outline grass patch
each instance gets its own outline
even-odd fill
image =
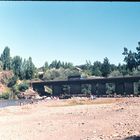
[[[68,106],[83,105],[90,105],[105,104],[110,104],[120,102],[125,100],[121,98],[98,98],[94,100],[86,99],[88,98],[84,99],[84,98],[82,99],[70,99],[55,101],[51,101],[47,103],[46,104],[47,107],[61,107]]]

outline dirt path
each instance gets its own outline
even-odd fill
[[[26,105],[19,107],[9,107],[4,109],[0,109],[0,125],[1,123],[0,132],[0,140],[120,140],[133,135],[140,135],[140,98],[128,98],[126,99],[119,99],[121,100],[111,99],[109,102],[108,99],[97,99],[93,104],[87,105],[80,105],[68,106],[69,101],[51,101],[43,102],[38,104],[30,105]]]

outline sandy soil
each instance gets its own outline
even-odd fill
[[[9,107],[0,109],[0,140],[122,140],[129,136],[133,136],[134,135],[138,136],[140,133],[140,98],[124,98],[122,99],[98,99],[91,101],[85,99],[79,100],[79,99],[55,101],[43,101],[37,104],[19,106],[17,107]]]

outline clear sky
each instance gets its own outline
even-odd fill
[[[123,64],[123,58],[122,54],[123,50],[123,46],[134,51],[137,46],[138,41],[140,41],[140,3],[136,2],[79,2],[36,2],[30,1],[15,2],[5,1],[0,2],[0,54],[6,46],[10,47],[12,57],[18,55],[24,58],[32,57],[34,64],[38,67],[43,66],[44,62],[47,61],[50,63],[55,59],[60,60],[66,62],[71,62],[75,65],[85,64],[86,60],[90,60],[92,63],[97,60],[103,62],[104,57],[108,57],[111,63],[118,64],[119,62]]]

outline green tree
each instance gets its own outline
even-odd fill
[[[56,69],[48,69],[45,73],[43,79],[44,80],[65,80],[69,77],[68,76],[80,75],[82,74],[78,71],[74,69],[73,70],[71,69],[65,69],[61,67],[62,68]]]
[[[122,54],[125,56],[124,60],[126,63],[127,67],[130,71],[134,70],[132,69],[137,67],[137,62],[136,58],[137,54],[136,53],[131,51],[130,49],[128,52],[128,50],[125,46],[124,51]]]
[[[17,76],[13,76],[9,81],[7,85],[9,87],[13,87],[16,83],[18,79]]]
[[[10,52],[10,48],[9,47],[5,47],[5,50],[4,48],[3,52],[1,56],[1,59],[3,63],[3,70],[10,70],[11,68],[11,61]]]
[[[92,66],[91,61],[86,60],[86,68],[87,70],[91,70],[92,68]]]
[[[26,75],[27,65],[27,61],[28,60],[24,59],[21,66],[21,74],[20,78],[21,80],[26,79]]]
[[[140,42],[138,42],[138,47],[136,47],[137,53],[136,54],[137,66],[140,66]]]
[[[0,71],[4,70],[3,69],[3,63],[0,59]]]
[[[101,71],[102,63],[99,61],[95,61],[93,64],[92,71],[92,75],[99,76],[103,75],[102,74]]]
[[[21,70],[22,64],[22,58],[19,56],[15,56],[12,60],[12,68],[15,75],[16,76],[18,76],[21,80],[22,78],[22,74]]]
[[[35,75],[35,68],[36,70],[34,63],[33,65],[32,59],[30,56],[29,59],[26,61],[25,68],[26,79],[33,79]]]
[[[47,72],[45,71],[49,69],[49,65],[47,61],[46,61],[43,67],[43,71],[45,72]]]
[[[117,77],[122,76],[122,74],[119,70],[116,70],[112,71],[109,75],[109,77]]]
[[[24,92],[29,88],[29,84],[25,82],[18,85],[18,90]]]
[[[72,69],[73,68],[73,64],[69,62],[62,62],[59,60],[60,61],[55,60],[53,61],[52,62],[49,66],[49,68],[53,68],[58,69],[62,67],[63,68],[67,69],[68,68]]]
[[[52,61],[52,63],[48,66],[51,68],[56,68],[56,70],[59,66],[58,62],[56,61],[58,60],[56,60]]]
[[[111,70],[111,72],[117,70],[117,66],[114,64],[110,64]]]
[[[73,67],[74,67],[72,63],[68,62],[64,62],[66,63],[62,62],[61,66],[66,69],[73,69]]]
[[[107,77],[108,75],[109,73],[110,75],[111,69],[110,64],[108,58],[107,57],[105,58],[104,59],[103,63],[101,67],[102,76]]]
[[[129,75],[129,69],[127,69],[127,67],[124,63],[123,65],[119,64],[117,68],[119,71],[123,76],[128,75]]]

